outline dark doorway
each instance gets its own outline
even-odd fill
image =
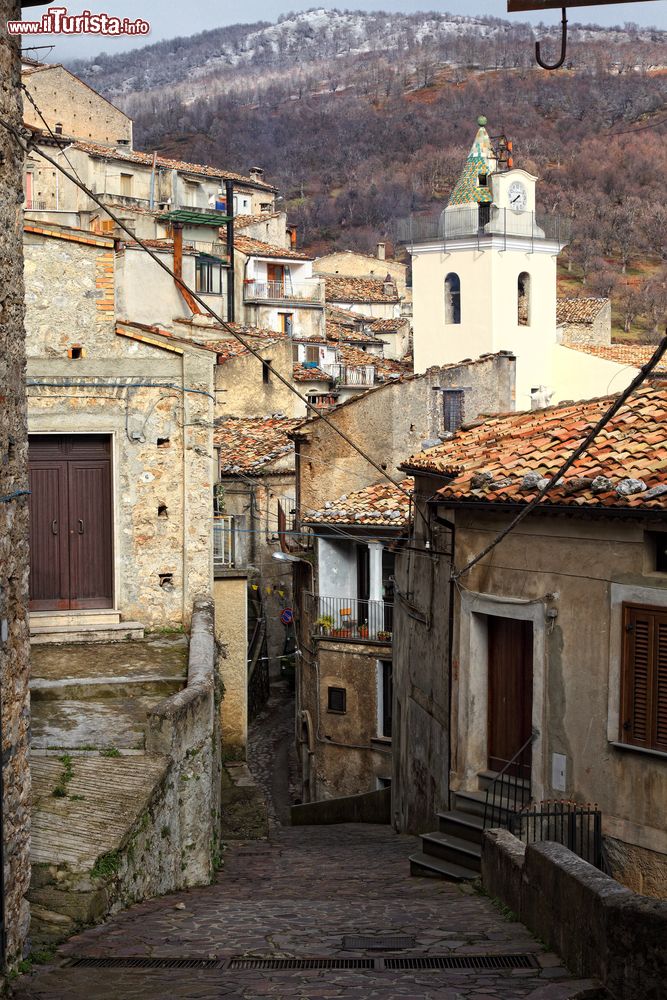
[[[31,527],[30,606],[32,610],[69,610],[113,607],[113,591],[111,488],[111,442],[108,436],[86,435],[69,436],[39,435],[30,437],[29,454],[31,501]]]
[[[529,739],[532,731],[533,647],[532,622],[489,616],[488,620],[488,768],[493,771],[500,771]],[[517,771],[520,777],[530,778],[530,746],[528,748]]]

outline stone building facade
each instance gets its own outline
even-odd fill
[[[3,797],[1,814],[4,861],[4,935],[7,965],[12,969],[23,956],[28,934],[29,912],[26,896],[30,879],[29,839],[30,835],[30,778],[28,750],[30,720],[29,681],[29,636],[27,616],[28,576],[28,518],[27,433],[24,370],[25,365],[23,284],[21,238],[21,184],[23,155],[5,130],[0,131],[0,283],[2,288],[0,306],[0,675],[1,681]],[[0,7],[0,107],[1,116],[19,127],[21,120],[19,39],[8,38],[5,27],[7,20],[21,17],[18,3],[1,0]]]

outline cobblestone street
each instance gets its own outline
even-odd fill
[[[483,895],[439,881],[411,878],[407,858],[414,845],[413,838],[394,835],[389,828],[359,825],[289,828],[274,820],[285,812],[289,773],[289,751],[279,733],[292,730],[286,700],[276,693],[254,730],[250,756],[260,781],[273,792],[282,786],[269,840],[229,846],[216,884],[139,904],[101,926],[75,936],[61,948],[53,964],[14,982],[15,998],[59,998],[71,1000],[138,1000],[142,998],[237,998],[243,1000],[265,997],[360,1000],[473,1000],[557,1000],[599,996],[590,982],[573,980],[555,955],[548,954],[522,925],[506,919]],[[520,970],[390,970],[382,968],[347,970],[165,969],[71,968],[66,963],[81,957],[108,958],[119,957],[227,960],[233,957],[345,958],[383,956],[386,952],[344,950],[344,934],[411,934],[415,945],[394,955],[530,954],[536,958],[535,968]]]

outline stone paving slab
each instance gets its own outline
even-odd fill
[[[335,827],[276,828],[268,841],[237,845],[226,852],[224,868],[213,885],[141,903],[100,926],[75,936],[59,950],[58,961],[73,957],[143,956],[227,958],[233,955],[318,957],[355,954],[342,951],[344,934],[412,934],[417,944],[409,953],[436,954],[546,952],[521,924],[505,920],[485,897],[445,882],[410,878],[407,858],[414,845],[413,838],[397,836],[387,827],[348,825]],[[256,1000],[261,997],[340,998],[347,1000],[417,1000],[568,1000],[595,984],[575,980],[551,958],[542,969],[515,971],[337,971],[315,972],[239,971],[46,969],[15,983],[15,998],[128,998],[234,998]]]
[[[187,670],[188,639],[185,635],[166,636],[154,635],[144,639],[119,642],[86,644],[53,644],[31,647],[31,678],[39,678],[52,680],[97,677],[131,677],[136,674],[142,675],[155,673],[161,676],[185,677]]]
[[[159,697],[142,695],[133,697],[73,700],[34,701],[31,728],[31,746],[37,749],[60,748],[64,750],[90,748],[143,749],[145,744],[145,732],[147,724],[147,712],[160,701]]]

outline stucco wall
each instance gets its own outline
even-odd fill
[[[247,679],[248,673],[247,658],[248,654],[247,597],[247,574],[241,570],[217,571],[214,583],[215,625],[216,638],[222,649],[218,664],[219,677],[222,684],[222,696],[219,709],[223,758],[227,760],[244,759],[247,740]]]
[[[29,913],[25,897],[30,881],[29,839],[30,835],[30,777],[28,759],[30,715],[28,684],[29,670],[29,636],[26,612],[28,585],[28,505],[26,496],[7,499],[12,493],[27,490],[27,436],[24,376],[25,351],[21,229],[21,188],[22,154],[4,129],[0,135],[0,277],[2,300],[0,308],[0,498],[0,599],[0,668],[2,711],[2,733],[4,874],[7,954],[10,969],[21,959],[28,931]],[[0,1],[0,113],[18,128],[21,123],[19,40],[6,37],[6,20],[20,18],[19,3]]]
[[[611,858],[614,876],[646,893],[665,880],[667,845],[663,803],[667,800],[667,772],[662,757],[613,745],[620,737],[620,668],[623,600],[667,608],[667,575],[653,572],[645,529],[659,526],[660,521],[531,517],[518,526],[491,555],[478,564],[465,578],[466,592],[456,597],[452,703],[456,738],[451,777],[454,787],[475,787],[477,772],[486,767],[486,720],[487,664],[484,652],[484,625],[488,613],[533,620],[533,726],[539,734],[533,746],[532,792],[535,799],[562,797],[598,803],[603,815],[603,833],[616,842]],[[505,517],[456,511],[456,564],[460,566],[483,548],[507,521]],[[565,789],[553,787],[552,764],[555,752],[566,757]],[[493,601],[485,604],[483,595],[493,595]],[[642,848],[641,860],[633,851]]]
[[[216,416],[236,416],[240,417],[261,416],[279,413],[291,417],[306,416],[306,407],[293,392],[273,375],[269,374],[269,383],[264,383],[262,363],[254,355],[244,354],[227,360],[216,368],[215,376],[216,396]],[[271,361],[272,369],[291,381],[293,376],[292,345],[290,339],[283,339],[259,349],[260,357]],[[297,388],[303,393],[304,385],[297,383]]]
[[[555,392],[551,402],[556,403],[565,400],[574,400],[589,399],[623,391],[637,374],[639,369],[602,358],[562,345],[554,345],[553,350],[553,384]]]
[[[132,123],[130,118],[61,66],[54,66],[34,72],[24,74],[23,81],[51,129],[55,130],[56,123],[61,123],[63,135],[113,145],[120,139],[132,140]],[[25,100],[24,121],[40,129],[44,129],[44,124],[30,102]]]
[[[143,251],[139,249],[125,248],[116,258],[116,286],[117,314],[119,318],[149,325],[156,324],[175,331],[182,324],[173,324],[177,317],[190,318],[192,313],[175,283],[174,279]],[[183,254],[182,278],[190,288],[195,289],[195,257],[190,254]],[[160,258],[168,267],[173,268],[173,253],[160,253]],[[222,300],[223,296],[211,296],[211,308],[218,309],[213,299]],[[179,336],[185,334],[179,329]]]

